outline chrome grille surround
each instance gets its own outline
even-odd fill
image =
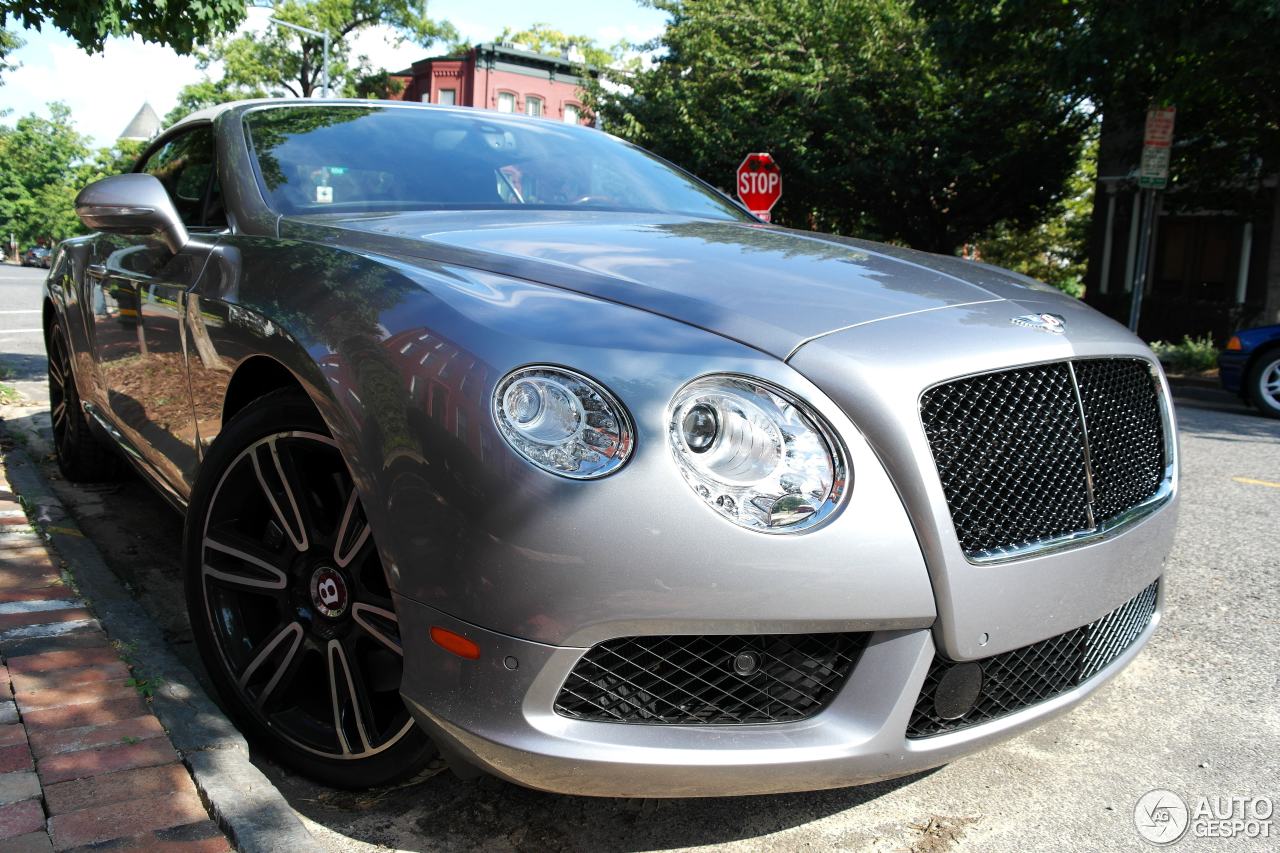
[[[1175,445],[1168,403],[1155,365],[1136,356],[1060,361],[980,374],[935,385],[920,395],[921,417],[961,549],[971,563],[1003,562],[1082,544],[1112,535],[1158,508],[1173,495]]]

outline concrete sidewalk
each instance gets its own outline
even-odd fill
[[[131,674],[128,643],[111,641],[35,532],[0,470],[0,826],[0,853],[78,849],[163,850],[221,853],[233,848],[209,815],[189,773],[147,700],[157,686]]]

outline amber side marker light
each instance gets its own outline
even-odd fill
[[[1227,343],[1225,349],[1231,351],[1237,351],[1242,350],[1242,345],[1240,339],[1236,336],[1233,335]]]
[[[430,637],[438,645],[448,651],[460,657],[473,660],[480,658],[480,648],[475,642],[463,636],[438,626],[433,626],[430,630]]]

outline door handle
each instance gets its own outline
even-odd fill
[[[102,264],[95,263],[87,266],[86,270],[88,274],[101,278],[105,278],[107,274],[107,268]]]

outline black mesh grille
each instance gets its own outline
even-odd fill
[[[946,719],[937,711],[938,689],[944,676],[956,664],[940,656],[934,659],[912,714],[907,733],[910,738],[928,737],[976,725],[1007,715],[1057,696],[1079,685],[1102,670],[1134,642],[1150,622],[1156,606],[1158,591],[1158,580],[1120,608],[1088,625],[1037,643],[975,662],[981,667],[981,688],[971,710],[956,719]]]
[[[555,712],[568,717],[598,721],[659,724],[731,724],[791,722],[808,718],[826,706],[839,690],[866,643],[867,634],[816,634],[806,635],[690,636],[653,636],[615,639],[591,648],[570,673],[555,702]]]
[[[921,416],[961,546],[969,556],[979,556],[1077,532],[1088,531],[1154,494],[1163,478],[1165,459],[1162,417],[1155,381],[1146,362],[1134,359],[1099,359],[1056,363],[975,376],[929,389],[921,399]]]
[[[1094,514],[1099,523],[1108,520],[1155,494],[1164,475],[1164,431],[1156,388],[1149,369],[1143,361],[1114,359],[1081,361],[1074,364],[1087,425],[1094,490]]]

